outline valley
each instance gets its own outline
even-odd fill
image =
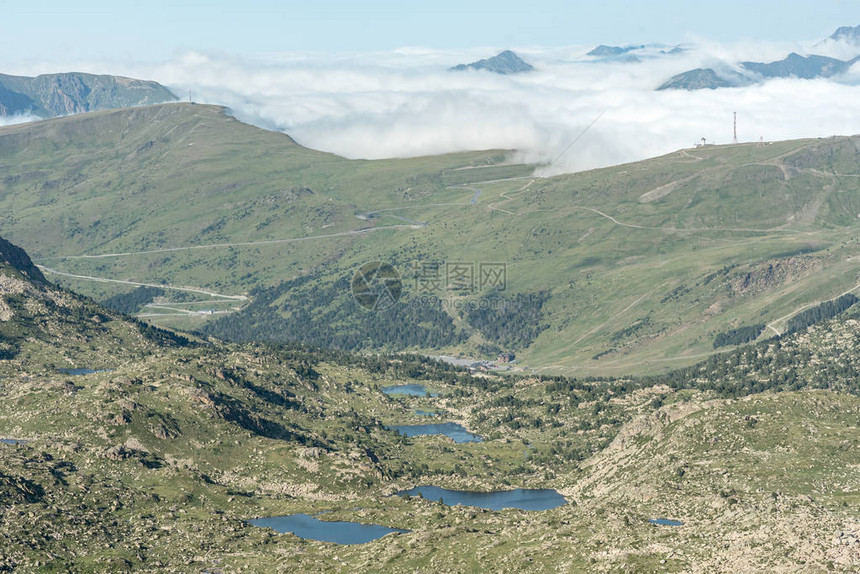
[[[500,352],[514,352],[520,365],[542,374],[610,376],[664,372],[711,355],[715,334],[762,321],[770,336],[780,331],[780,323],[806,306],[856,290],[858,284],[856,223],[860,208],[856,139],[846,137],[730,146],[708,146],[622,166],[548,178],[534,176],[535,166],[511,164],[511,152],[493,151],[401,160],[348,160],[300,147],[287,137],[239,123],[214,106],[169,104],[93,114],[0,129],[0,145],[11,163],[0,186],[4,233],[23,244],[52,279],[101,301],[139,287],[163,289],[162,299],[137,310],[147,321],[235,340],[293,341],[357,351],[398,350],[493,359]],[[347,283],[363,263],[385,261],[398,271],[405,289],[395,307],[369,317],[353,302]],[[346,330],[309,329],[308,311]],[[507,325],[508,334],[487,330],[488,321]],[[493,267],[505,284],[485,284]],[[448,282],[459,263],[461,284]],[[302,300],[301,314],[289,309]],[[47,170],[61,160],[60,172]]]
[[[0,328],[5,353],[0,365],[0,519],[1,568],[14,571],[110,570],[335,571],[495,570],[706,571],[744,569],[748,571],[853,571],[860,562],[855,508],[860,482],[852,452],[858,440],[860,363],[853,351],[860,329],[857,308],[795,334],[724,353],[692,367],[663,375],[602,379],[477,374],[417,355],[360,355],[301,346],[235,345],[157,330],[46,283],[24,253],[4,243],[0,264],[3,310]],[[253,518],[304,514],[317,520],[370,523],[396,530],[371,542],[342,545],[305,539],[250,525]],[[557,491],[552,503],[525,510],[439,504],[435,487],[464,491],[470,505],[489,492],[539,488]],[[463,443],[439,435],[406,437],[390,427],[426,423],[428,411],[436,422],[456,422],[483,439]],[[419,486],[427,497],[393,496]]]

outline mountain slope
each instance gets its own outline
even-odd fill
[[[790,572],[798,569],[808,572],[850,571],[860,563],[857,523],[847,510],[855,498],[857,475],[847,446],[860,438],[853,422],[860,404],[856,396],[842,396],[822,391],[755,395],[738,401],[686,401],[643,415],[626,426],[606,449],[585,463],[582,479],[565,494],[581,503],[592,504],[598,500],[608,508],[622,509],[606,516],[616,526],[607,530],[605,550],[592,555],[607,571],[649,555],[672,570],[710,572]],[[626,554],[616,551],[636,541],[635,517],[642,515],[657,518],[668,517],[683,524],[676,527],[653,527],[663,531],[660,542]],[[805,452],[806,459],[794,458],[798,452]],[[683,552],[670,550],[682,546]]]
[[[845,26],[837,29],[829,38],[829,39],[837,41],[844,41],[856,43],[860,40],[860,26]]]
[[[720,76],[715,70],[709,68],[704,69],[699,68],[676,75],[661,85],[657,90],[678,89],[690,90],[709,89],[716,89],[726,87],[736,87],[738,83]]]
[[[766,63],[748,61],[739,63],[736,71],[719,73],[712,69],[695,69],[674,76],[662,84],[657,90],[674,89],[696,90],[701,89],[714,89],[724,87],[735,87],[756,83],[773,78],[797,78],[804,79],[831,78],[845,73],[857,62],[860,57],[845,61],[818,55],[803,56],[796,53],[792,53],[782,60]]]
[[[845,61],[818,55],[802,56],[796,53],[791,53],[784,60],[768,63],[744,62],[740,65],[745,69],[766,78],[777,78],[794,77],[804,79],[827,78],[844,73],[855,63],[856,59]]]
[[[74,73],[61,73],[29,77],[0,74],[0,116],[27,114],[46,118],[106,109],[132,107],[176,100],[175,96],[167,89],[155,82],[115,76]]]
[[[6,174],[0,182],[0,224],[11,238],[27,247],[48,277],[101,300],[127,292],[148,321],[209,331],[236,340],[301,341],[358,350],[405,349],[492,358],[511,350],[522,363],[556,373],[621,374],[671,369],[714,353],[714,339],[722,333],[763,323],[770,334],[783,331],[789,314],[854,289],[860,281],[855,267],[857,214],[860,210],[857,138],[839,138],[696,148],[637,163],[553,178],[531,177],[533,167],[505,164],[506,152],[492,151],[405,160],[351,161],[303,148],[285,136],[241,124],[212,106],[176,104],[79,116],[0,129],[0,153]],[[389,263],[401,278],[400,298],[390,308],[367,311],[353,295],[355,272],[373,260]],[[145,302],[130,293],[142,285],[162,298]]]
[[[487,71],[503,75],[522,73],[530,71],[534,69],[532,65],[526,62],[513,52],[509,50],[504,50],[497,55],[487,59],[483,59],[467,64],[460,64],[449,69],[452,71],[462,71],[470,69]]]
[[[120,363],[130,357],[141,356],[160,346],[182,346],[191,344],[187,338],[132,320],[125,320],[115,313],[103,309],[90,300],[65,291],[48,282],[26,253],[20,248],[0,237],[0,359],[0,372],[7,374],[43,369],[75,368],[84,363],[89,369],[104,369]]]
[[[855,571],[860,560],[860,536],[853,511],[860,487],[851,447],[858,442],[857,347],[860,324],[853,315],[725,356],[722,371],[713,360],[691,370],[648,379],[595,380],[477,377],[419,356],[363,356],[308,349],[226,345],[217,341],[183,347],[133,337],[135,323],[33,278],[25,253],[0,242],[0,277],[21,282],[21,293],[0,295],[7,304],[16,297],[44,323],[58,324],[57,347],[42,355],[0,359],[0,569],[15,571],[173,571],[226,570],[283,571],[287,559],[290,571],[404,572],[431,566],[441,571],[502,571],[651,570],[727,572]],[[571,503],[545,512],[493,511],[390,495],[421,483],[471,490],[506,490],[514,486],[559,488]],[[249,526],[250,517],[308,513],[323,519],[373,522],[410,530],[363,545],[339,546]],[[66,322],[64,306],[44,303],[58,297],[109,318],[116,340],[110,370],[77,375],[55,371],[59,358],[80,351],[79,342],[97,343],[85,315]],[[484,437],[482,442],[458,444],[439,437],[402,437],[386,426],[423,421],[415,409],[431,409],[439,420],[457,420]],[[380,391],[386,384],[424,384],[440,396],[392,398]],[[758,379],[760,387],[709,386],[727,375]],[[2,320],[20,329],[31,329],[31,317],[16,315]],[[679,527],[654,526],[653,518],[680,519]],[[777,392],[796,373],[790,392]],[[820,389],[832,382],[841,392]]]

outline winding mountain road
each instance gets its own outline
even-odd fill
[[[202,294],[227,300],[243,301],[247,301],[249,297],[242,295],[229,295],[218,293],[208,290],[190,287],[181,287],[162,284],[154,284],[137,282],[124,280],[112,279],[75,274],[63,272],[46,267],[42,265],[35,265],[44,273],[70,278],[95,282],[121,284],[141,287],[150,287],[191,293]]]
[[[43,257],[39,260],[96,259],[122,257],[138,255],[154,254],[206,249],[252,246],[284,244],[354,235],[361,235],[383,230],[403,228],[414,229],[421,227],[425,224],[399,224],[395,225],[382,226],[321,235],[294,238],[210,244],[164,248],[138,251],[84,255],[72,255]]]

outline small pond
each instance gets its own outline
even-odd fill
[[[421,486],[395,493],[400,496],[420,496],[429,500],[441,500],[445,504],[451,506],[460,505],[473,506],[491,510],[500,510],[508,508],[513,508],[530,511],[538,511],[551,509],[567,504],[566,499],[557,491],[550,489],[518,489],[506,491],[486,492],[475,492],[450,490],[434,486]]]
[[[439,393],[428,392],[425,386],[420,384],[409,384],[405,385],[391,385],[382,387],[383,392],[388,395],[401,395],[425,397],[426,396],[435,397],[439,396]]]
[[[438,413],[434,412],[430,412],[419,409],[414,409],[414,414],[418,416],[437,416]]]
[[[109,369],[105,369],[97,370],[85,368],[63,368],[58,370],[58,372],[64,374],[74,376],[86,375],[104,372],[109,372]]]
[[[456,423],[446,422],[448,423],[413,425],[394,425],[385,428],[390,430],[394,430],[408,437],[441,434],[453,439],[455,443],[478,442],[482,442],[482,437],[478,435],[468,432],[463,426]]]
[[[254,519],[247,521],[254,526],[270,528],[280,533],[292,533],[301,538],[347,545],[366,543],[375,540],[393,532],[406,533],[410,531],[371,524],[366,524],[344,521],[324,521],[305,514],[295,514],[284,516]]]
[[[655,519],[649,519],[648,522],[655,525],[670,526],[679,526],[683,525],[683,522],[676,520],[669,519],[663,518],[657,518]]]
[[[0,443],[4,444],[13,445],[25,444],[29,442],[28,440],[20,439],[19,439],[0,438]]]

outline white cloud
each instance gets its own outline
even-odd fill
[[[33,116],[25,114],[17,114],[19,115],[5,116],[0,116],[0,126],[12,125],[30,122],[39,120],[40,118]]]
[[[403,157],[475,149],[517,149],[527,161],[546,162],[557,157],[577,136],[581,136],[547,173],[581,170],[645,158],[690,146],[703,137],[720,144],[732,140],[732,112],[738,112],[739,138],[745,141],[770,140],[860,133],[860,64],[838,81],[777,80],[744,88],[695,91],[654,91],[660,84],[677,73],[697,67],[729,67],[742,60],[769,61],[784,58],[789,52],[818,53],[850,57],[852,48],[844,44],[736,43],[727,46],[692,37],[686,53],[671,56],[660,53],[661,46],[650,47],[640,55],[641,62],[599,61],[584,55],[591,47],[523,48],[516,51],[537,68],[531,73],[507,77],[483,72],[447,72],[448,67],[497,53],[493,48],[448,51],[409,47],[389,52],[350,54],[291,53],[242,58],[224,55],[189,53],[159,65],[78,65],[81,71],[130,75],[160,81],[184,99],[190,91],[195,101],[228,105],[241,120],[284,131],[306,146],[355,158]],[[583,135],[583,130],[599,115],[600,119]]]

